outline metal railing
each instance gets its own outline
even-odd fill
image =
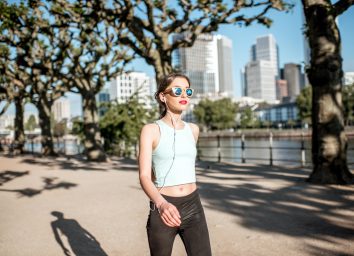
[[[294,147],[274,146],[273,139],[273,134],[271,132],[268,139],[268,146],[252,146],[246,145],[245,135],[243,134],[240,136],[241,142],[240,146],[235,145],[231,146],[221,146],[221,139],[226,138],[222,136],[218,135],[213,138],[208,138],[208,140],[216,139],[216,146],[208,146],[200,145],[200,140],[197,146],[198,150],[198,160],[210,159],[214,159],[218,162],[222,162],[222,159],[231,160],[240,160],[241,163],[246,163],[249,161],[261,161],[268,162],[270,166],[273,166],[275,162],[286,162],[299,163],[303,167],[307,166],[312,165],[312,159],[306,159],[306,151],[310,151],[312,149],[309,147],[305,147],[305,140],[304,136],[301,136],[300,147]],[[300,151],[300,160],[293,159],[277,158],[274,157],[274,150],[289,150]],[[246,155],[246,151],[250,149],[253,150],[268,150],[268,157],[266,158],[250,157]],[[240,157],[223,155],[223,149],[241,149]],[[354,148],[347,148],[347,155],[353,153],[352,161],[348,161],[348,165],[354,166]],[[202,155],[203,149],[217,149],[213,151],[217,154],[215,155]],[[229,138],[229,136],[226,137]]]

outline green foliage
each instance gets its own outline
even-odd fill
[[[53,134],[55,137],[61,137],[67,134],[68,131],[67,126],[67,120],[65,119],[61,120],[60,122],[56,122],[54,125]]]
[[[311,123],[312,107],[312,89],[310,85],[302,90],[300,94],[297,98],[296,101],[299,112],[300,119],[308,123]],[[354,120],[354,84],[352,85],[347,85],[343,86],[342,92],[343,108],[343,113],[346,126],[347,125],[353,124]]]
[[[33,114],[31,115],[30,116],[25,125],[25,130],[32,131],[38,126],[34,115]]]
[[[210,129],[211,125],[211,114],[213,102],[211,100],[207,99],[204,99],[200,101],[198,105],[196,105],[193,111],[193,113],[195,116],[199,124],[204,126]]]
[[[296,103],[298,110],[298,114],[301,120],[304,122],[311,124],[312,106],[312,87],[310,86],[308,86],[304,88],[297,97],[296,99]]]
[[[77,135],[80,139],[82,141],[83,141],[85,136],[84,135],[84,128],[83,121],[79,118],[74,118],[72,119],[72,123],[73,123],[71,132],[73,135]]]
[[[213,101],[206,99],[201,100],[195,108],[193,112],[197,119],[200,124],[212,130],[218,130],[227,129],[235,127],[235,119],[236,113],[238,109],[238,105],[232,102],[231,98],[224,98],[219,100]]]
[[[350,85],[348,85],[344,86],[342,91],[343,103],[344,111],[343,111],[345,123],[347,125],[354,125],[354,84]]]
[[[252,109],[250,107],[246,107],[241,111],[240,122],[240,126],[242,129],[249,128],[254,128],[260,126],[260,124],[254,116]]]
[[[157,109],[147,109],[143,104],[139,103],[136,93],[125,103],[111,102],[113,103],[104,104],[107,109],[107,111],[100,121],[100,128],[101,134],[105,141],[104,146],[105,150],[109,153],[127,157],[131,156],[138,141],[140,132],[144,124],[150,122],[158,117],[158,113]]]

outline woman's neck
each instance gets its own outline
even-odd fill
[[[180,128],[182,128],[183,124],[183,121],[181,119],[181,115],[182,113],[179,114],[168,111],[164,117],[162,118],[164,121],[177,129]]]

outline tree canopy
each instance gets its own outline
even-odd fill
[[[215,130],[219,130],[233,128],[236,126],[235,122],[236,114],[238,109],[238,105],[232,102],[231,98],[225,98],[213,101],[206,98],[200,101],[194,108],[193,112],[197,119],[200,124],[204,126],[208,129]]]

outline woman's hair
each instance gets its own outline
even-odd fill
[[[167,75],[164,77],[159,81],[159,85],[157,90],[155,93],[155,98],[161,107],[160,110],[162,109],[160,117],[161,118],[165,116],[167,112],[166,103],[161,101],[159,95],[160,93],[165,91],[170,84],[175,80],[173,79],[180,77],[186,79],[190,87],[190,82],[189,78],[185,75],[180,73],[172,73],[168,75]]]

